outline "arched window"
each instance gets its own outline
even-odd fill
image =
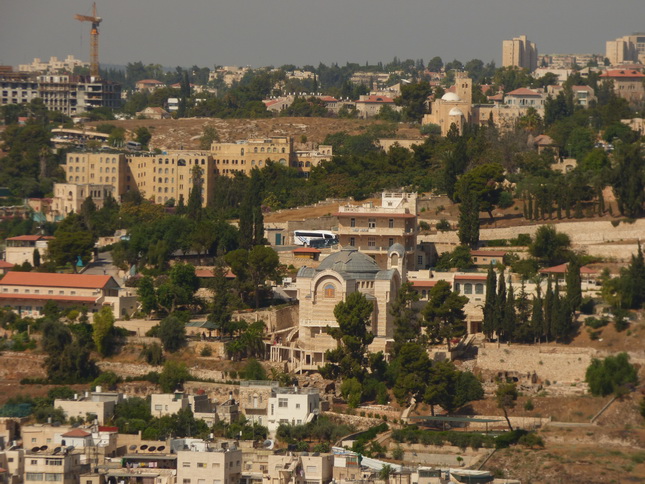
[[[475,294],[483,294],[484,292],[484,285],[480,283],[479,283],[475,285]]]
[[[112,177],[112,182],[115,183],[116,183],[116,177]]]
[[[305,162],[305,167],[310,167],[311,165],[312,164],[308,161]]]
[[[241,148],[241,156],[244,156],[244,148]]]
[[[472,294],[472,284],[470,283],[465,283],[464,286],[464,294]]]
[[[184,159],[180,159],[179,161],[178,159],[177,165],[180,166],[186,166],[186,161]]]
[[[254,149],[254,153],[257,153],[258,152],[258,148],[256,146]]]
[[[284,153],[286,152],[286,149],[283,147],[281,152]]]
[[[330,283],[326,283],[324,287],[324,297],[327,298],[334,298],[335,296],[335,286]]]
[[[116,173],[116,167],[113,167],[112,169],[112,173]]]
[[[262,146],[260,151],[261,151],[263,154],[265,150],[264,147],[263,148]]]

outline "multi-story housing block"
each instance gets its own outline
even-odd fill
[[[606,42],[606,57],[609,61],[611,65],[617,65],[636,62],[645,62],[645,33],[636,33],[634,34],[622,37],[615,40]]]
[[[375,206],[371,201],[360,206],[352,205],[339,205],[339,211],[335,214],[338,218],[338,234],[340,247],[353,247],[374,258],[380,267],[386,268],[387,264],[388,250],[395,244],[401,244],[407,255],[408,269],[413,269],[417,262],[413,256],[416,250],[417,226],[417,194],[401,192],[383,192],[381,206]]]
[[[218,172],[225,176],[232,176],[236,173],[249,174],[254,167],[263,168],[268,160],[286,166],[292,166],[292,162],[297,161],[292,138],[288,137],[272,137],[270,138],[241,140],[233,143],[224,143],[216,142],[211,145],[211,152]]]
[[[520,36],[512,39],[503,41],[502,63],[503,67],[513,66],[527,69],[531,72],[537,68],[537,60],[538,54],[536,44],[528,40],[524,34]]]
[[[311,455],[299,454],[279,455],[275,454],[269,456],[268,463],[269,472],[265,477],[264,482],[271,484],[327,484],[332,481],[333,476],[334,458],[333,454]]]
[[[209,447],[207,452],[177,451],[177,484],[236,484],[240,483],[242,468],[242,451],[238,449],[222,449],[216,450]]]
[[[11,264],[22,264],[26,262],[34,265],[34,254],[37,249],[42,261],[47,252],[48,242],[54,237],[39,235],[24,235],[20,236],[12,237],[6,239],[5,257],[5,261]]]
[[[77,67],[89,67],[90,63],[79,60],[72,55],[68,55],[64,60],[60,60],[55,56],[51,56],[48,62],[44,62],[39,58],[35,58],[31,64],[22,64],[18,66],[18,71],[23,72],[54,72],[61,71],[72,72]]]
[[[86,471],[85,466],[81,462],[81,453],[76,451],[69,451],[59,448],[57,453],[55,449],[42,452],[38,451],[27,451],[25,457],[25,465],[24,484],[37,483],[45,481],[58,482],[64,484],[78,484],[80,474]]]
[[[600,75],[600,79],[608,81],[613,81],[614,90],[617,95],[625,99],[631,104],[635,105],[641,102],[645,97],[645,75],[639,71],[634,69],[618,69],[614,70],[609,70]]]

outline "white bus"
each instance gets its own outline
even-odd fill
[[[333,245],[338,243],[338,236],[331,231],[323,230],[294,230],[293,236],[294,244],[309,247],[323,247]]]
[[[131,151],[137,151],[141,150],[142,146],[140,143],[132,141],[128,141],[125,146],[126,148],[127,149]]]

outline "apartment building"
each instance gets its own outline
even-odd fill
[[[105,305],[109,305],[117,318],[130,314],[136,309],[137,301],[136,296],[131,296],[128,291],[122,290],[116,281],[110,276],[104,275],[31,273],[23,272],[8,272],[0,282],[0,301],[22,316],[38,317],[42,316],[43,307],[47,301],[54,301],[59,305],[65,307],[87,307],[90,311],[95,312]]]
[[[306,388],[290,387],[284,388],[276,387],[272,389],[272,394],[268,402],[269,409],[267,426],[271,434],[276,432],[280,424],[295,425],[302,425],[307,423],[320,413],[320,394],[318,389],[314,388]]]
[[[383,95],[376,95],[370,94],[368,95],[361,95],[358,100],[354,103],[359,116],[362,118],[370,118],[378,115],[383,106],[388,106],[396,111],[400,111],[401,107],[396,105],[391,97]]]
[[[401,192],[382,192],[381,206],[375,206],[373,202],[368,202],[359,206],[350,204],[339,206],[339,211],[335,214],[338,218],[338,228],[339,244],[341,248],[349,247],[358,249],[362,252],[374,258],[381,268],[386,268],[388,261],[388,250],[395,244],[400,244],[404,249],[407,256],[408,269],[413,269],[419,261],[413,257],[416,251],[417,223],[417,194]]]
[[[6,238],[5,259],[7,263],[20,265],[26,262],[34,265],[34,254],[37,249],[42,261],[47,253],[47,245],[50,240],[55,238],[51,236],[35,235],[24,235],[20,236]]]
[[[237,173],[243,173],[248,175],[253,168],[263,168],[268,160],[286,166],[293,166],[292,163],[297,161],[292,138],[288,137],[271,137],[242,140],[231,143],[214,142],[211,147],[211,152],[217,172],[225,176],[233,176]]]
[[[151,410],[151,414],[156,417],[160,417],[166,415],[172,415],[184,409],[189,408],[195,413],[209,413],[213,412],[213,407],[207,395],[188,395],[182,392],[174,392],[176,393],[156,394],[152,394],[150,404]]]
[[[503,67],[515,67],[524,68],[532,71],[537,68],[538,51],[535,43],[529,41],[525,35],[521,35],[510,40],[504,40],[502,44],[502,63]]]
[[[171,199],[178,201],[182,195],[186,202],[194,185],[201,187],[204,206],[214,190],[214,181],[217,176],[217,171],[212,157],[208,152],[183,150],[181,151],[168,151],[161,155],[149,153],[130,155],[119,153],[102,153],[74,152],[67,155],[66,165],[62,165],[68,184],[79,185],[76,204],[84,196],[95,196],[98,201],[104,200],[108,191],[117,200],[128,191],[137,190],[146,198],[156,203],[165,203]],[[74,190],[71,197],[68,192],[61,191],[62,196],[57,203],[62,208],[74,205]],[[104,192],[99,193],[99,185]]]
[[[635,69],[616,69],[612,70],[608,70],[599,76],[602,80],[613,81],[614,90],[617,95],[625,99],[631,104],[635,105],[641,102],[645,97],[645,74]]]
[[[299,453],[301,454],[279,455],[270,455],[268,461],[269,472],[265,477],[264,482],[271,484],[327,484],[331,482],[333,478],[334,462],[334,456],[330,454],[317,455],[313,454]]]
[[[34,450],[25,452],[24,481],[25,484],[46,481],[59,482],[63,484],[78,484],[79,480],[80,474],[89,470],[89,466],[81,464],[81,452],[58,448],[53,450],[39,451]]]
[[[86,418],[96,419],[101,426],[111,419],[114,414],[115,406],[123,400],[123,394],[115,392],[102,392],[101,387],[97,387],[97,392],[86,392],[82,395],[77,395],[72,399],[56,399],[54,403],[54,408],[60,408],[64,411],[66,418]]]
[[[645,33],[636,33],[634,34],[622,37],[615,40],[606,42],[606,57],[612,66],[636,62],[645,62]]]
[[[48,62],[44,62],[39,58],[35,58],[31,64],[23,64],[19,65],[17,70],[20,72],[26,72],[30,73],[39,72],[52,72],[61,71],[72,72],[77,67],[81,68],[90,66],[90,63],[75,58],[74,55],[67,55],[66,59],[60,60],[55,56],[51,56]]]
[[[275,381],[257,381],[251,380],[249,381],[241,381],[239,391],[239,404],[241,412],[245,415],[247,420],[262,425],[267,425],[268,419],[268,415],[269,401],[275,388],[279,387],[279,383]]]
[[[546,98],[546,94],[542,91],[525,88],[519,88],[505,94],[504,99],[504,103],[510,106],[515,106],[527,108],[535,108],[540,114],[544,114],[544,105]]]
[[[242,468],[242,451],[238,449],[214,449],[210,447],[204,452],[182,451],[177,451],[177,484],[236,484],[240,483]]]

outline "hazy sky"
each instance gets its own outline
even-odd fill
[[[98,14],[104,19],[100,29],[100,59],[102,63],[123,64],[140,60],[146,63],[158,63],[166,66],[267,65],[332,63],[389,61],[394,57],[427,60],[438,55],[446,62],[455,58],[465,62],[473,58],[500,63],[502,40],[523,34],[536,43],[540,53],[604,53],[606,41],[637,31],[645,31],[645,0],[247,0],[97,0]],[[91,0],[0,0],[0,64],[30,63],[35,56],[47,61],[51,55],[64,58],[68,53],[89,61],[89,24],[73,20],[74,13],[91,14]]]

